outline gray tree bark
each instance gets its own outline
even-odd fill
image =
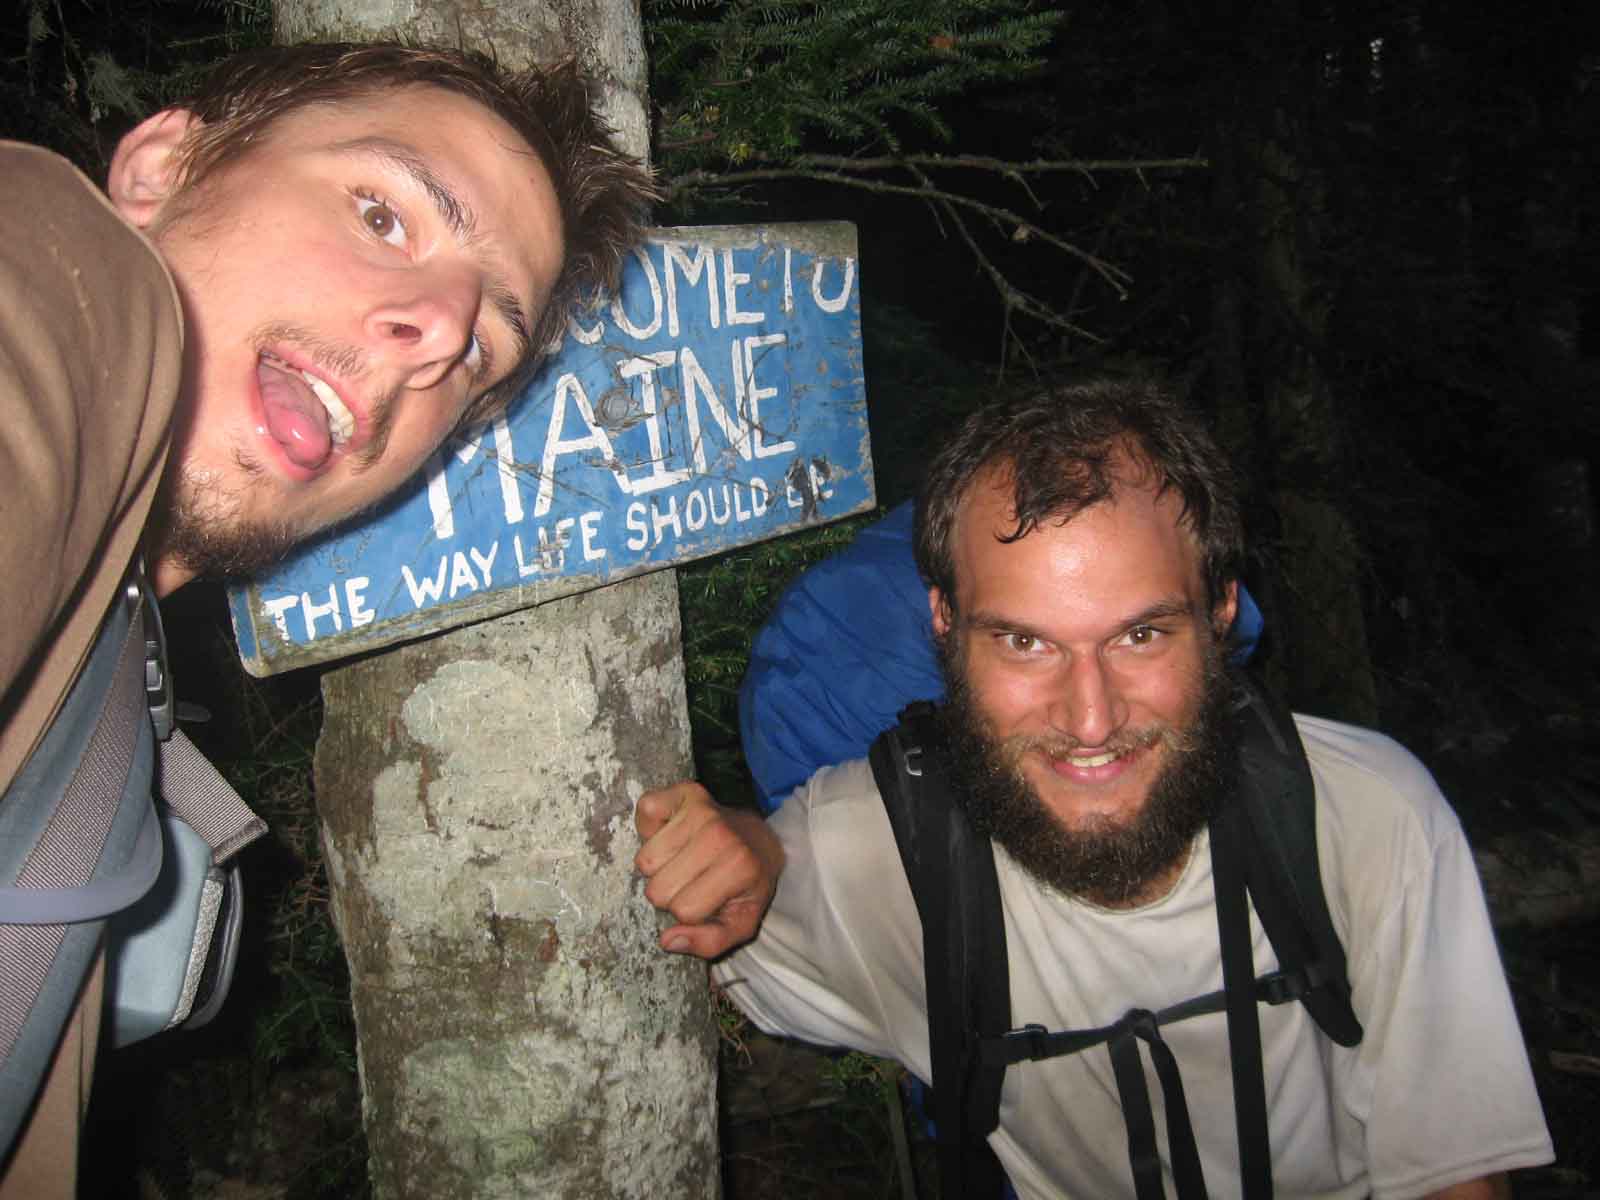
[[[314,767],[334,911],[350,962],[373,1189],[379,1197],[715,1197],[720,1194],[715,1095],[715,1035],[704,968],[658,952],[657,922],[633,873],[632,807],[642,790],[691,771],[674,575],[665,571],[419,642],[325,674],[326,717]],[[645,61],[636,0],[527,0],[491,6],[447,0],[276,0],[275,31],[279,41],[401,39],[481,48],[511,67],[575,53],[606,90],[602,105],[628,150],[643,157],[647,148]]]

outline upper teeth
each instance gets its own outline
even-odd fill
[[[312,374],[302,371],[301,376],[328,412],[331,440],[335,446],[345,443],[354,434],[355,424],[353,416],[330,386]]]
[[[1072,765],[1080,767],[1096,767],[1113,762],[1120,755],[1109,752],[1097,755],[1085,757],[1075,757],[1071,759]]]

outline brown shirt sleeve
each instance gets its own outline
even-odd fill
[[[135,551],[164,466],[182,366],[182,317],[174,285],[153,248],[121,218],[93,185],[66,161],[39,148],[0,142],[0,365],[0,788],[8,785],[49,723],[80,666]]]

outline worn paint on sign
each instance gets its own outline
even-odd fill
[[[853,225],[824,224],[656,229],[632,258],[618,298],[570,326],[560,351],[500,419],[446,443],[421,475],[363,524],[346,526],[307,546],[273,572],[230,589],[230,607],[244,665],[257,676],[326,661],[443,630],[868,509],[874,502],[860,336],[860,284]]]

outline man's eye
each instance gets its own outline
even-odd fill
[[[356,201],[360,217],[370,232],[386,243],[401,248],[406,244],[407,233],[401,218],[388,203],[371,196],[358,196]]]
[[[1145,646],[1154,643],[1160,637],[1160,631],[1150,626],[1138,626],[1128,631],[1127,638],[1130,644],[1136,646]]]
[[[482,379],[487,377],[493,366],[493,356],[486,339],[479,330],[474,329],[471,334],[468,346],[462,361],[467,368],[475,377]]]
[[[1007,649],[1020,654],[1027,654],[1035,652],[1039,646],[1039,639],[1033,635],[1018,633],[1005,634],[1002,640]]]

